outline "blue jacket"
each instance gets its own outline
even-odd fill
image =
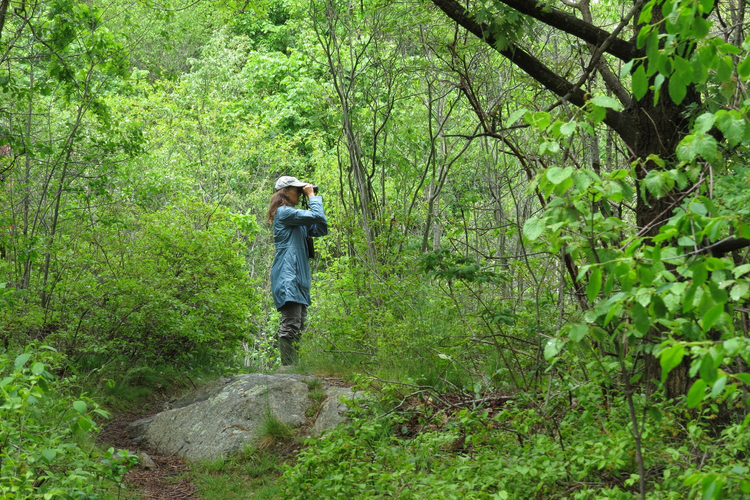
[[[309,197],[309,211],[286,206],[278,207],[274,219],[273,226],[275,250],[275,257],[271,272],[271,280],[274,303],[277,309],[281,307],[287,302],[295,302],[307,305],[311,303],[310,293],[311,275],[305,239],[308,234],[313,237],[323,236],[328,234],[327,220],[323,209],[322,197],[318,196]]]

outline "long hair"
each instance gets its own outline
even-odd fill
[[[269,223],[273,223],[276,212],[279,206],[293,206],[286,192],[288,188],[284,188],[277,191],[272,195],[267,213],[267,217],[266,221]]]

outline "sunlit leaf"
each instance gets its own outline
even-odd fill
[[[695,381],[688,393],[687,398],[687,405],[689,408],[693,408],[697,406],[703,399],[705,395],[706,382],[701,379]]]
[[[31,358],[31,354],[29,353],[24,353],[16,357],[14,364],[16,368],[19,368],[26,364],[27,361]]]
[[[613,109],[620,112],[623,108],[622,104],[617,100],[611,97],[599,95],[591,99],[590,102],[595,105],[601,107]]]
[[[545,221],[536,217],[532,217],[527,219],[523,227],[523,233],[530,241],[534,241],[541,235],[545,228]]]
[[[662,371],[661,378],[662,382],[666,381],[669,372],[681,363],[684,356],[685,350],[683,344],[676,343],[660,353],[660,364]]]
[[[546,172],[546,176],[549,181],[556,185],[560,184],[571,176],[574,170],[572,167],[561,168],[559,167],[552,167]]]

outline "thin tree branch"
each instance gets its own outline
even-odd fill
[[[502,3],[518,11],[546,24],[576,37],[586,42],[599,46],[611,37],[610,33],[570,14],[550,7],[549,2],[541,2],[534,0],[498,0]],[[631,42],[615,38],[606,51],[625,62],[630,61],[633,57],[636,48]]]
[[[489,25],[476,22],[466,9],[454,0],[433,0],[433,3],[449,17],[489,45],[549,90],[579,107],[584,107],[586,99],[584,91],[553,71],[540,61],[517,45],[510,44],[500,47]],[[608,108],[604,122],[618,133],[626,144],[633,144],[635,137],[635,132],[630,121],[621,113]],[[603,31],[607,35],[601,39],[602,44],[610,34]],[[614,46],[616,38],[611,42]]]

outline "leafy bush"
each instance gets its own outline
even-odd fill
[[[236,235],[243,218],[193,199],[178,199],[173,204],[154,212],[135,211],[130,214],[114,214],[108,222],[102,222],[95,233],[87,232],[68,242],[71,251],[58,254],[59,275],[49,322],[60,326],[45,341],[55,344],[75,362],[84,356],[101,355],[103,364],[113,357],[124,356],[131,361],[144,359],[151,363],[183,359],[198,348],[213,353],[232,353],[253,330],[252,319],[257,293],[249,282],[243,256],[244,244]]]
[[[317,498],[321,500],[383,498],[509,499],[514,498],[631,499],[638,490],[638,467],[628,412],[623,396],[612,399],[608,405],[599,385],[589,383],[570,388],[568,394],[545,407],[521,396],[499,408],[474,410],[438,409],[428,398],[411,402],[409,413],[378,415],[372,410],[355,410],[355,418],[349,426],[336,429],[321,438],[310,440],[294,464],[286,466],[280,484],[287,499]],[[646,499],[698,498],[723,487],[725,498],[742,500],[750,490],[744,458],[750,444],[747,423],[730,425],[717,435],[713,422],[717,415],[709,409],[688,425],[679,404],[663,403],[646,409],[660,418],[648,422],[644,429],[646,473],[650,481]]]
[[[0,447],[0,498],[49,499],[98,499],[107,497],[104,493],[112,483],[120,485],[125,473],[137,461],[126,450],[97,452],[81,444],[85,437],[97,431],[96,417],[108,415],[90,400],[83,398],[70,403],[54,389],[55,378],[48,370],[59,362],[59,356],[49,348],[29,349],[12,360],[5,353],[0,355],[0,433],[3,437]]]

